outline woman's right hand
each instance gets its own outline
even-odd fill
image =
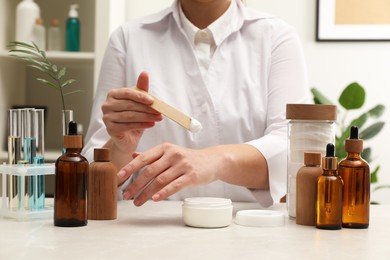
[[[120,88],[111,90],[108,94],[106,100],[102,106],[103,118],[107,131],[111,138],[110,142],[114,149],[118,149],[122,153],[130,155],[134,152],[143,133],[144,129],[153,127],[155,123],[162,120],[162,114],[149,107],[153,102],[153,98],[147,94],[149,87],[149,80],[147,72],[143,72],[139,75],[136,87],[126,88]]]

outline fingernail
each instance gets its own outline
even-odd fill
[[[126,175],[126,171],[122,170],[118,173],[118,177],[121,178],[122,178]]]
[[[153,194],[152,199],[154,201],[158,201],[160,199],[160,195],[158,193],[154,195]]]
[[[123,199],[128,200],[130,200],[130,198],[131,200],[130,193],[126,191],[125,193],[124,191],[123,195],[122,193]]]
[[[140,206],[140,202],[137,198],[135,201],[134,199],[134,205],[138,207]]]

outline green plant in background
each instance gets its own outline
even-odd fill
[[[63,80],[66,73],[66,67],[59,68],[54,64],[50,62],[46,55],[45,51],[40,49],[35,43],[29,44],[22,42],[14,41],[9,44],[11,56],[16,57],[30,63],[28,66],[32,67],[42,72],[48,76],[49,80],[41,78],[37,78],[37,80],[54,89],[59,92],[61,98],[62,106],[62,110],[66,110],[65,101],[64,97],[67,95],[79,92],[82,92],[79,90],[72,91],[70,92],[64,93],[64,88],[69,86],[76,81],[73,79]]]
[[[382,121],[378,121],[384,112],[385,108],[383,105],[379,104],[367,111],[362,113],[357,117],[348,122],[349,114],[354,110],[358,110],[364,106],[366,94],[364,88],[356,82],[347,86],[342,92],[338,99],[338,118],[336,124],[337,129],[335,146],[336,150],[336,156],[340,160],[346,157],[346,153],[344,150],[344,141],[349,138],[351,126],[357,126],[359,129],[359,139],[368,140],[376,136],[382,129],[385,123]],[[312,88],[311,91],[314,97],[314,102],[317,104],[335,104],[327,98],[316,88]],[[372,149],[369,147],[365,147],[362,156],[369,164],[372,160]],[[378,180],[377,175],[380,167],[378,164],[371,173],[371,183],[376,183]],[[370,124],[369,119],[372,119],[377,122],[371,123]]]

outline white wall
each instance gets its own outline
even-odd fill
[[[365,111],[380,103],[386,106],[387,111],[382,118],[387,124],[380,134],[373,139],[365,142],[365,145],[371,147],[376,160],[371,163],[371,169],[379,165],[382,167],[379,173],[379,185],[384,184],[390,184],[390,161],[388,160],[387,149],[390,145],[390,139],[385,135],[389,132],[390,114],[390,42],[315,42],[316,14],[316,1],[312,0],[296,0],[292,1],[280,0],[247,0],[248,5],[260,10],[274,14],[283,19],[295,27],[299,34],[303,45],[307,63],[310,85],[316,87],[334,102],[337,102],[337,99],[343,88],[352,82],[359,82],[366,90],[366,104],[362,110]],[[390,203],[390,188],[372,192],[372,200],[384,203]],[[352,115],[357,117],[361,112],[357,112]]]
[[[390,42],[316,42],[315,37],[316,15],[316,0],[246,0],[247,5],[259,10],[271,13],[283,19],[295,27],[301,39],[306,57],[309,76],[310,85],[316,87],[336,103],[341,90],[351,82],[358,81],[366,90],[366,104],[363,110],[367,110],[379,103],[384,104],[390,111]],[[372,168],[379,164],[381,168],[379,175],[380,184],[390,184],[390,164],[387,156],[387,149],[390,145],[390,138],[385,138],[390,129],[387,124],[384,129],[375,139],[366,142],[366,146],[370,146],[377,158],[372,164]],[[171,4],[173,0],[145,0],[141,1],[129,0],[127,4],[129,19],[159,10]],[[372,200],[382,203],[390,203],[390,189],[372,192]],[[382,119],[388,124],[390,120],[390,113],[386,112]]]

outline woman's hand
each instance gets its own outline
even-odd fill
[[[134,203],[137,207],[143,205],[147,200],[151,198],[155,201],[159,201],[164,199],[186,187],[200,185],[204,185],[213,182],[218,178],[216,173],[220,170],[217,166],[219,158],[206,149],[202,150],[196,150],[180,147],[172,144],[164,143],[140,154],[136,153],[133,155],[134,159],[129,164],[122,168],[118,174],[119,182],[123,182],[132,174],[145,167],[143,171],[127,189],[123,194],[123,199],[132,199],[137,194]]]
[[[156,201],[162,200],[185,188],[192,186],[205,185],[217,180],[221,180],[228,183],[254,189],[268,189],[268,173],[266,160],[258,150],[250,145],[244,144],[213,146],[205,149],[197,150],[185,148],[175,145],[167,143],[157,146],[142,153],[133,153],[134,159],[119,171],[118,176],[118,183],[122,183],[134,173],[144,168],[142,172],[129,186],[123,194],[123,199],[131,199],[135,197],[134,204],[137,206],[141,206],[149,199]]]
[[[162,120],[162,115],[150,107],[153,102],[153,98],[148,95],[149,81],[147,73],[144,72],[140,74],[137,82],[137,86],[132,88],[120,88],[111,90],[108,94],[105,102],[102,106],[103,116],[103,120],[106,126],[107,131],[111,138],[111,147],[128,156],[134,151],[143,133],[144,129],[152,127],[156,124],[154,123]]]

